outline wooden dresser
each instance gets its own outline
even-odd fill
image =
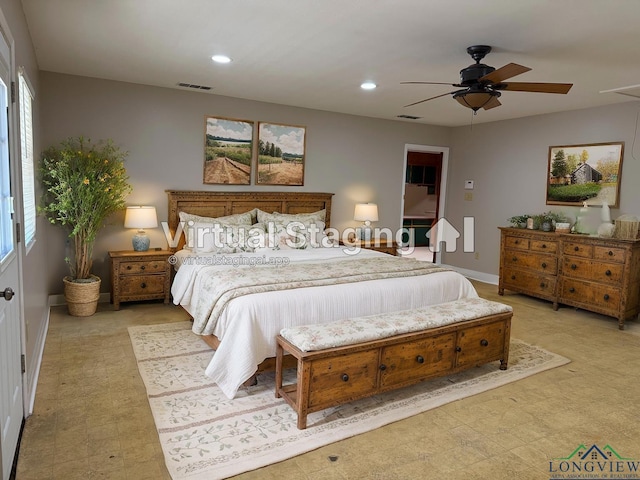
[[[503,295],[505,289],[552,301],[555,310],[560,303],[618,318],[619,329],[624,329],[624,321],[640,314],[640,240],[623,240],[513,228],[501,228],[501,238],[499,286],[498,294]]]
[[[119,310],[121,302],[157,299],[163,299],[165,304],[169,304],[170,296],[171,266],[168,259],[172,252],[164,250],[151,250],[143,252],[135,251],[112,251],[108,253],[111,259],[111,299],[114,310]]]

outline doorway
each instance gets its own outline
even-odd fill
[[[431,228],[444,213],[444,206],[449,149],[445,147],[418,145],[405,145],[402,208],[402,225],[413,233],[414,251],[409,255],[421,260],[425,260],[440,264],[440,253],[429,248],[430,243],[427,235]],[[409,239],[407,235],[403,240]]]

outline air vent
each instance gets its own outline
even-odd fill
[[[422,117],[413,116],[409,115],[401,114],[403,115],[398,115],[397,118],[401,118],[405,119],[416,120],[422,118]]]
[[[212,88],[213,87],[199,85],[195,84],[185,83],[181,82],[177,84],[179,87],[188,88],[198,90],[211,90]]]

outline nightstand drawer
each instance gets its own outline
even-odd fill
[[[163,260],[155,260],[151,261],[128,261],[120,262],[119,266],[118,273],[122,275],[133,274],[131,275],[143,274],[164,273],[167,261]]]
[[[165,277],[162,275],[138,275],[136,276],[123,276],[120,280],[120,293],[122,296],[143,295],[153,295],[160,294],[164,292]]]

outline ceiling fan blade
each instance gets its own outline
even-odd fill
[[[506,83],[503,83],[496,87],[496,89],[503,90],[512,91],[531,92],[546,93],[565,94],[569,92],[573,84],[567,83],[545,83],[523,82],[510,82]]]
[[[455,91],[453,92],[449,92],[436,96],[432,97],[416,102],[406,105],[403,107],[408,107],[416,105],[424,102],[442,97],[455,93]]]
[[[500,101],[498,100],[497,96],[493,96],[489,102],[483,106],[483,110],[488,110],[502,105]]]
[[[505,80],[529,71],[532,69],[518,64],[512,63],[511,63],[499,68],[481,78],[477,81],[482,82],[499,83]]]
[[[462,87],[462,85],[449,83],[439,82],[432,82],[414,81],[410,81],[408,82],[400,82],[400,84],[423,84],[442,85],[447,85],[459,87]]]

